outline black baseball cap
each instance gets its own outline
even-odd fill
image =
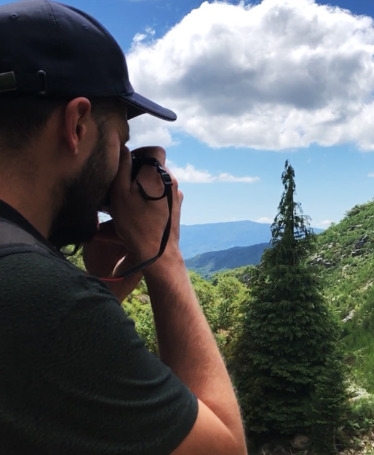
[[[93,97],[118,97],[127,103],[129,119],[144,113],[148,113],[162,119],[172,121],[176,119],[176,113],[159,105],[135,92],[129,80],[126,58],[119,45],[103,25],[89,15],[73,7],[48,0],[24,0],[0,6],[0,96],[15,96],[34,95],[45,97],[73,98],[78,96]]]

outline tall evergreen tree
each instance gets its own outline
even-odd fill
[[[282,179],[284,190],[271,230],[272,235],[271,246],[264,253],[260,265],[254,269],[249,285],[251,297],[245,304],[243,326],[236,352],[235,380],[248,436],[257,439],[261,436],[292,435],[300,432],[308,436],[316,453],[322,455],[335,453],[334,431],[345,405],[344,375],[338,349],[339,328],[320,292],[317,274],[307,260],[313,248],[315,236],[309,225],[309,218],[302,213],[301,205],[294,201],[295,189],[295,175],[292,166],[286,161]]]

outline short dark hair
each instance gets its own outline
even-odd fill
[[[58,107],[68,104],[69,100],[64,99],[25,97],[4,97],[0,99],[0,148],[5,148],[15,150],[20,150],[38,134],[46,124],[49,118]],[[117,98],[95,98],[91,100],[93,116],[98,120],[114,112],[118,113],[126,120],[126,106],[125,102]]]
[[[5,97],[0,99],[0,147],[16,150],[22,149],[45,125],[52,112],[65,101],[54,99],[46,99],[31,97]]]

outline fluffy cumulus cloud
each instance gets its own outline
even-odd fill
[[[165,148],[176,144],[166,123],[154,117],[143,115],[130,120],[130,140],[128,144],[129,148],[132,150],[139,147],[144,146],[144,144],[150,144],[159,145]]]
[[[374,150],[374,103],[373,99],[374,79],[374,25],[369,17],[352,15],[349,11],[317,4],[314,0],[264,0],[256,6],[243,1],[235,5],[223,2],[203,2],[199,8],[192,11],[159,40],[150,42],[136,36],[128,58],[132,81],[137,90],[173,108],[178,114],[180,120],[171,128],[178,128],[212,147],[243,147],[277,150],[298,147],[306,147],[313,143],[327,146],[354,141],[362,150]]]

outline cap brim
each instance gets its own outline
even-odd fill
[[[172,111],[159,105],[137,93],[133,92],[135,93],[123,95],[121,97],[126,103],[129,106],[127,118],[130,119],[142,114],[147,113],[151,115],[155,116],[161,119],[169,121],[174,121],[177,119],[177,115]]]

